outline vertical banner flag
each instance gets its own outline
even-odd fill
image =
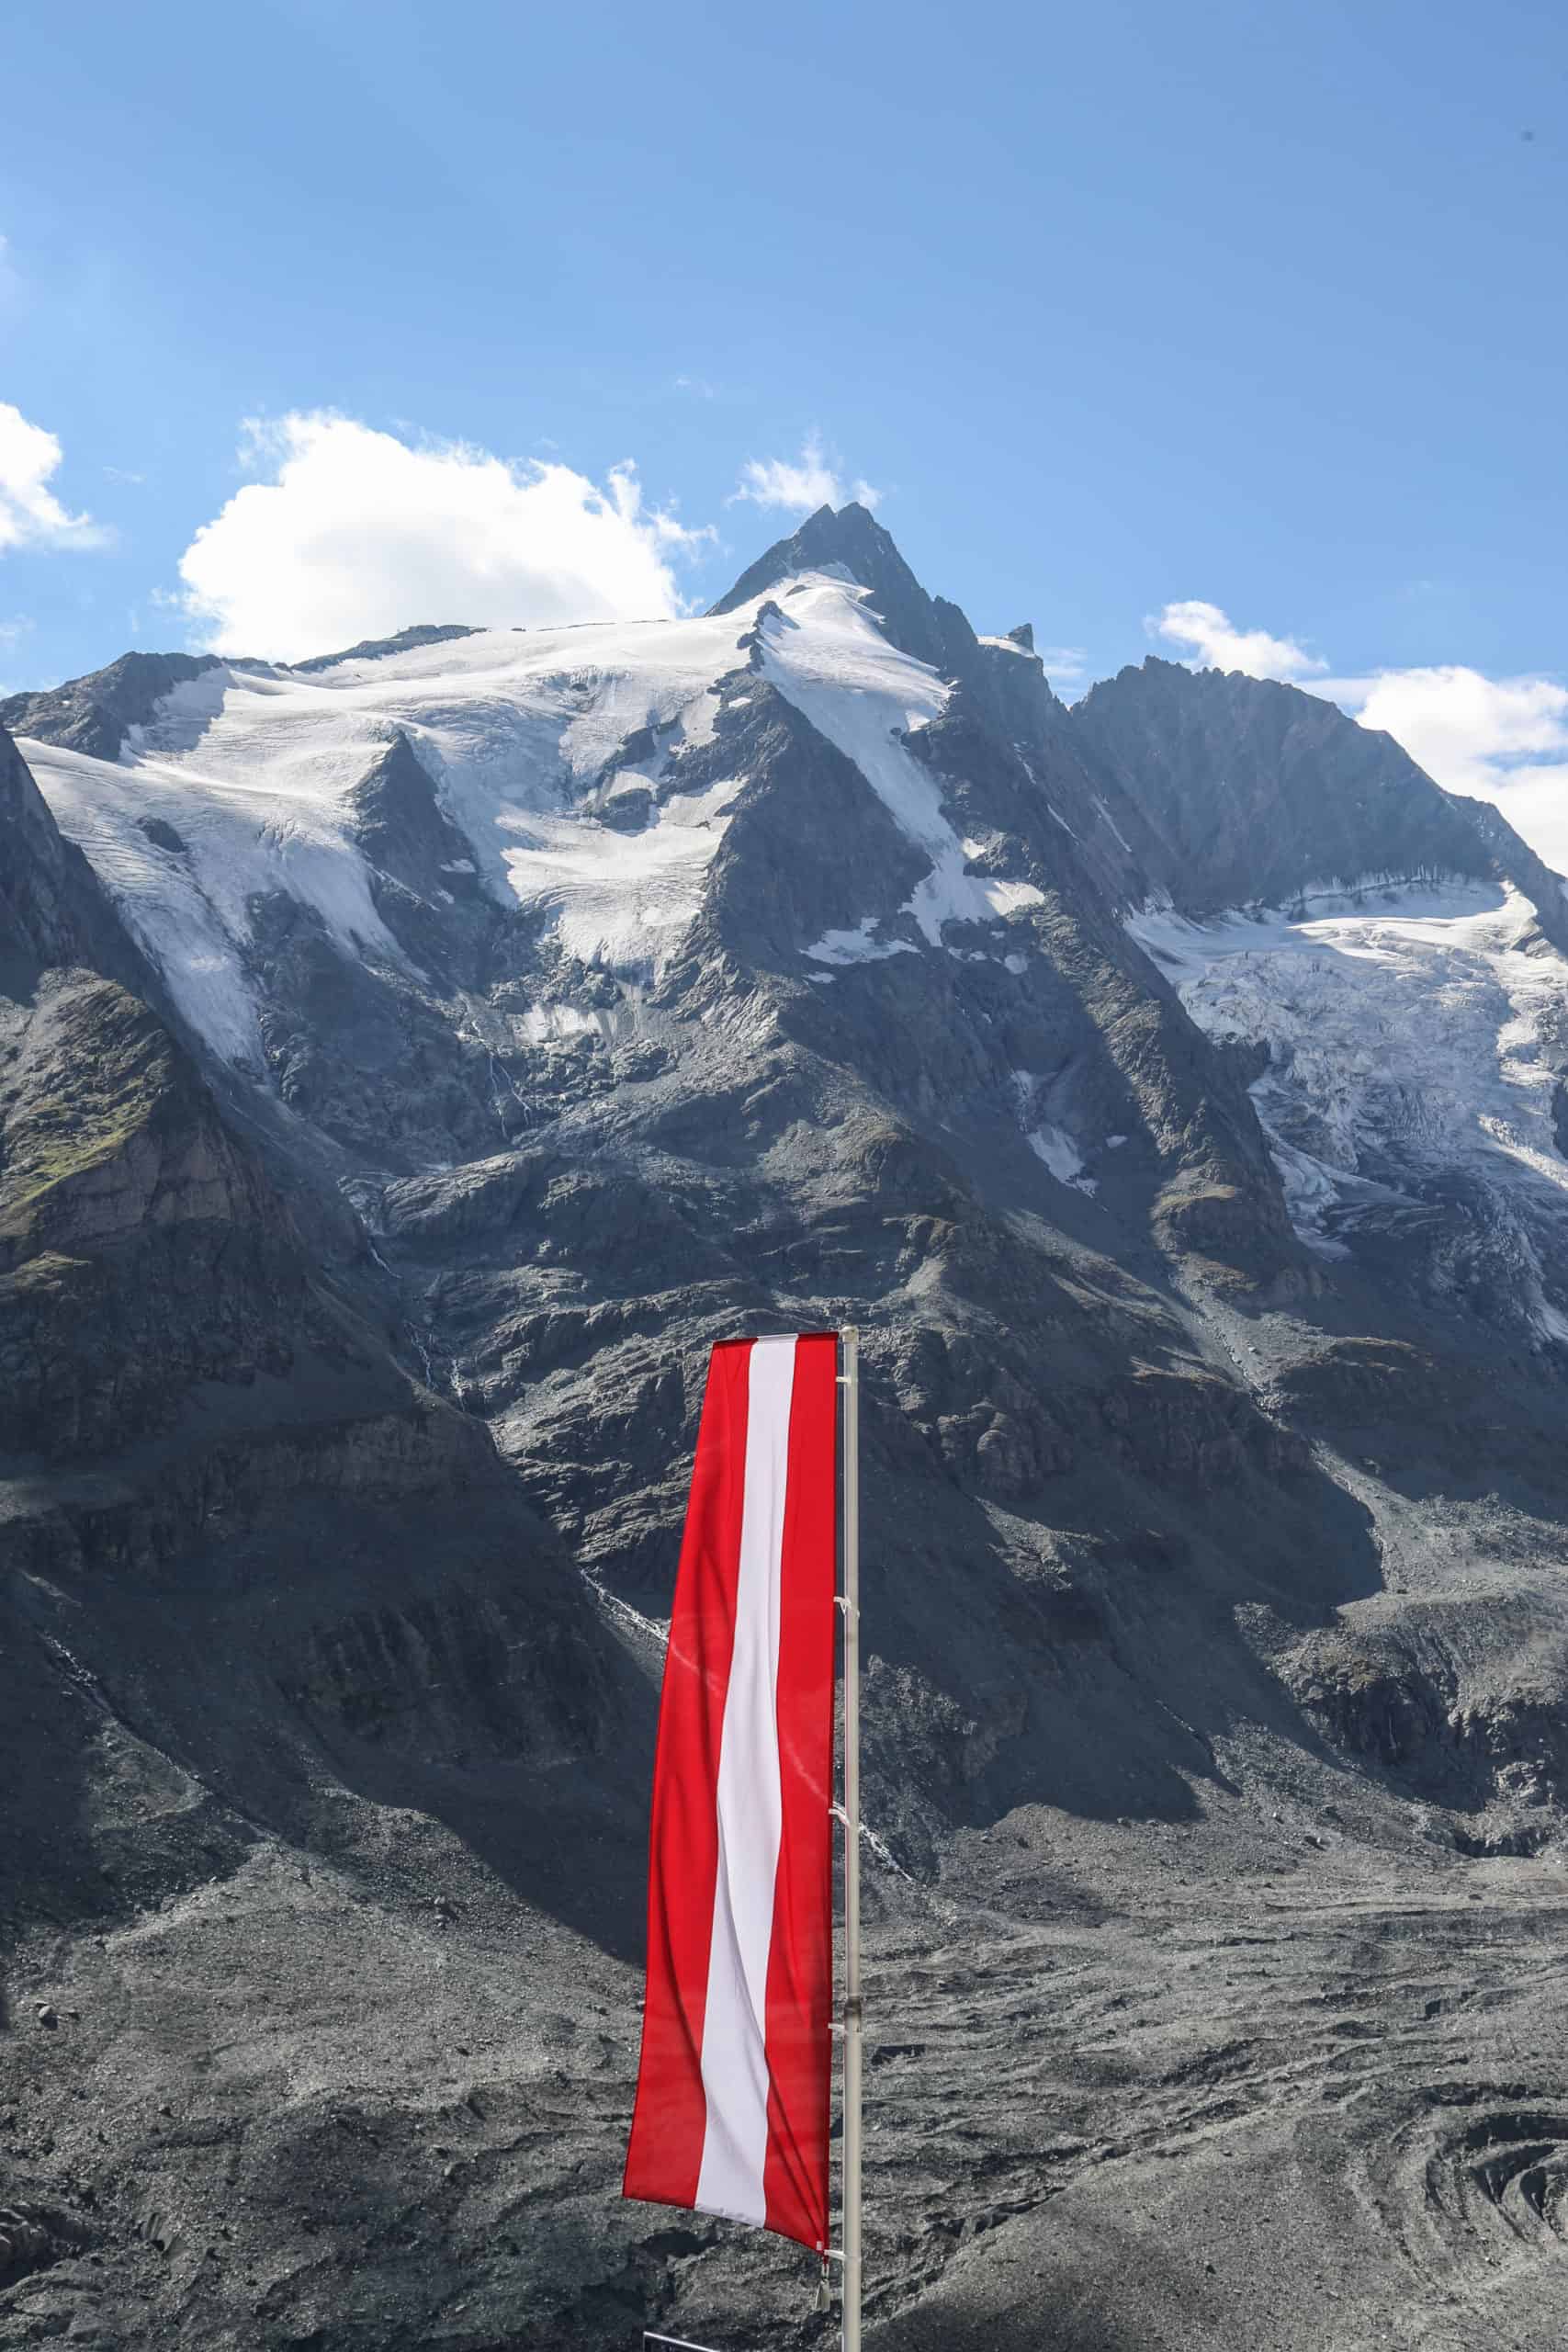
[[[676,1588],[658,1734],[651,1823],[647,1985],[639,2075],[623,2194],[743,2220],[820,2249],[827,2245],[832,1999],[831,1826],[835,1616],[837,1334],[723,1341],[712,1350]]]

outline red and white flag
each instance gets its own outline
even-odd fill
[[[827,2245],[832,1998],[831,1835],[836,1521],[837,1335],[816,1334],[723,1342],[712,1351],[676,1589],[657,1745],[650,1849],[648,1974],[640,2068],[623,2194],[751,2222],[819,2249]]]

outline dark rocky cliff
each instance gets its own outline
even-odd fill
[[[1153,876],[1182,910],[1197,917],[1258,902],[1289,909],[1309,895],[1384,881],[1506,878],[1537,901],[1544,927],[1561,948],[1568,944],[1560,888],[1497,811],[1442,791],[1391,737],[1359,726],[1325,699],[1293,686],[1213,670],[1200,673],[1152,657],[1090,689],[1071,714],[1075,731],[1087,749],[1135,786],[1137,803],[1163,845],[1149,857]]]

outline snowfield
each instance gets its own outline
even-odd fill
[[[1554,1122],[1555,1071],[1568,1057],[1568,965],[1535,929],[1533,909],[1512,888],[1461,887],[1419,890],[1383,886],[1334,900],[1334,910],[1296,922],[1275,911],[1246,910],[1198,926],[1166,910],[1145,910],[1128,927],[1177,987],[1184,1006],[1209,1035],[1266,1046],[1269,1061],[1251,1088],[1300,1236],[1325,1255],[1344,1255],[1359,1219],[1467,1192],[1472,1209],[1514,1246],[1525,1304],[1540,1336],[1568,1341],[1568,1302],[1548,1261],[1568,1249],[1568,1163],[1558,1148]]]
[[[127,924],[163,973],[181,1013],[221,1057],[257,1072],[263,1066],[257,1001],[245,966],[253,899],[281,890],[319,912],[334,940],[352,952],[402,960],[374,907],[367,868],[330,795],[265,789],[255,783],[193,774],[186,763],[143,752],[112,764],[37,741],[24,739],[18,746],[62,832],[81,848],[117,901]]]
[[[714,679],[738,665],[735,617],[723,622],[615,624],[536,632],[492,631],[307,673],[220,667],[175,689],[110,764],[29,740],[20,746],[62,830],[85,850],[167,980],[183,1013],[225,1059],[260,1069],[255,993],[246,969],[254,897],[279,890],[315,909],[339,944],[361,955],[401,959],[373,906],[368,867],[355,838],[349,796],[401,729],[433,779],[491,884],[542,909],[581,960],[647,969],[693,918],[734,786],[668,803],[646,832],[632,835],[574,813],[573,805],[629,732],[651,724],[673,741],[705,741],[712,735]],[[183,847],[148,834],[147,820],[170,829]]]
[[[254,899],[279,890],[315,910],[339,944],[367,957],[401,958],[376,910],[349,797],[401,730],[475,854],[457,864],[544,916],[568,953],[586,964],[644,977],[660,967],[701,910],[708,871],[744,777],[663,798],[641,831],[604,823],[584,802],[612,757],[644,727],[658,736],[645,759],[616,772],[610,797],[645,786],[657,794],[674,750],[712,741],[719,683],[746,663],[738,640],[756,625],[762,600],[718,618],[488,632],[306,672],[221,665],[172,691],[110,763],[28,740],[21,749],[64,831],[85,850],[192,1024],[223,1057],[259,1072],[262,1056],[249,955]],[[764,675],[855,763],[931,866],[906,908],[928,944],[940,946],[947,922],[996,924],[1040,899],[1030,885],[966,871],[992,845],[963,841],[943,816],[937,785],[898,738],[940,712],[945,692],[932,671],[889,646],[852,580],[811,572],[770,592],[788,616],[764,624]],[[875,941],[870,921],[856,931],[829,933],[807,952],[830,969],[902,953],[911,943]]]
[[[725,831],[725,811],[741,786],[739,780],[726,780],[701,795],[671,796],[644,831],[626,834],[573,815],[525,817],[507,809],[494,820],[506,837],[502,852],[509,885],[521,902],[547,910],[567,952],[583,963],[627,972],[656,968],[702,910],[705,876]]]

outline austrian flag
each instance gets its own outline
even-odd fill
[[[623,2194],[741,2219],[820,2249],[827,2244],[832,1997],[832,1790],[838,1338],[815,1334],[719,1343],[710,1360],[672,1615],[656,1756],[651,1827],[647,1984],[640,2068]]]

